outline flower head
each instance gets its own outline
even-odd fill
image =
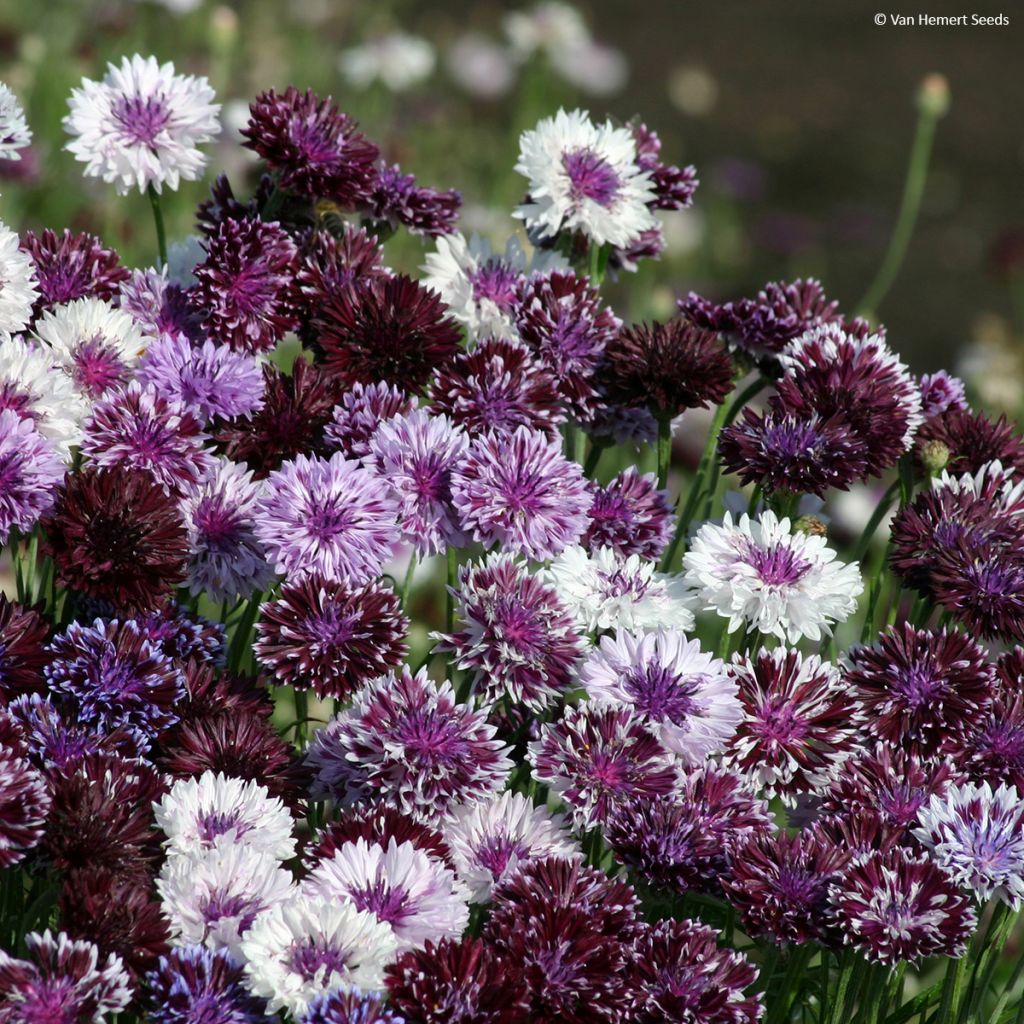
[[[396,1016],[383,1002],[380,996],[371,994],[363,994],[354,988],[346,991],[340,989],[315,998],[301,1019],[303,1024],[404,1024],[403,1018]]]
[[[206,78],[177,75],[171,62],[159,65],[155,57],[144,58],[137,54],[122,59],[120,66],[109,64],[103,81],[83,80],[80,88],[74,89],[69,101],[70,111],[63,124],[73,140],[66,147],[78,160],[86,164],[85,175],[116,183],[119,194],[126,194],[135,186],[141,193],[150,187],[161,193],[163,185],[177,191],[180,180],[196,181],[205,169],[206,157],[197,147],[215,138],[221,132],[218,120],[219,104],[213,104],[214,92]]]
[[[744,513],[735,526],[728,511],[721,526],[709,523],[701,527],[684,559],[687,581],[695,588],[704,607],[728,619],[730,633],[746,624],[748,631],[756,630],[793,643],[805,636],[815,641],[830,633],[830,623],[843,621],[855,611],[863,585],[858,565],[839,563],[823,537],[793,531],[789,519],[780,520],[768,510],[754,520]]]
[[[213,951],[201,946],[187,945],[170,951],[146,978],[146,986],[149,992],[147,1003],[149,1019],[154,1024],[200,1024],[209,1016],[229,1024],[265,1024],[266,1003],[248,993],[242,969],[225,950]]]
[[[633,465],[614,477],[605,487],[592,483],[594,500],[589,512],[590,524],[580,543],[592,552],[603,547],[613,548],[620,556],[638,556],[642,559],[657,560],[670,540],[674,519],[664,491],[658,490],[654,474],[641,475]]]
[[[158,268],[134,269],[127,280],[122,283],[118,296],[118,306],[134,320],[146,338],[183,337],[195,343],[200,341],[199,317],[189,305],[186,288],[171,277],[167,267]]]
[[[0,705],[6,706],[23,694],[40,693],[44,690],[43,669],[50,660],[45,646],[50,626],[39,610],[10,601],[6,595],[0,594]]]
[[[462,201],[461,193],[454,190],[440,190],[416,185],[415,175],[403,173],[399,166],[382,163],[377,167],[375,177],[368,190],[361,198],[360,208],[363,215],[392,231],[402,224],[414,235],[437,237],[454,231]]]
[[[1001,416],[995,421],[970,409],[952,406],[944,412],[931,418],[922,427],[917,436],[919,446],[931,441],[942,442],[950,453],[948,469],[951,474],[976,473],[986,464],[997,461],[1019,473],[1024,471],[1024,441],[1013,423]]]
[[[120,285],[130,277],[129,270],[119,265],[119,257],[115,250],[105,248],[99,238],[87,233],[73,234],[66,228],[61,236],[49,229],[45,229],[39,236],[30,231],[25,233],[20,246],[33,260],[39,293],[34,309],[37,314],[43,308],[65,303],[88,295],[107,300],[114,297]]]
[[[39,296],[34,264],[30,255],[20,248],[19,237],[0,220],[0,331],[15,334],[24,330],[32,318],[34,306]],[[2,106],[2,83],[0,83],[0,109]],[[0,122],[3,115],[0,111]]]
[[[368,279],[388,276],[389,272],[383,265],[383,253],[376,237],[367,233],[366,229],[345,222],[339,235],[327,230],[314,230],[302,237],[300,248],[301,263],[296,279],[307,308],[317,310],[331,296]],[[299,333],[316,337],[310,325],[311,316],[304,315],[304,322]]]
[[[341,395],[324,430],[325,438],[331,448],[340,451],[350,458],[360,458],[369,454],[369,443],[380,424],[394,417],[408,415],[417,407],[417,399],[409,396],[398,387],[382,382],[363,384],[358,382]]]
[[[44,778],[24,755],[25,751],[17,737],[5,735],[17,732],[14,722],[5,715],[0,721],[0,870],[4,870],[21,861],[41,841],[51,800]]]
[[[25,149],[31,142],[32,134],[26,122],[23,109],[17,98],[7,85],[0,81],[0,161],[20,161],[22,157],[20,150]]]
[[[933,374],[923,374],[918,381],[921,392],[922,412],[927,421],[951,409],[967,410],[964,381],[944,370],[940,370]]]
[[[3,409],[0,413],[0,543],[6,544],[13,530],[28,534],[39,519],[51,509],[55,501],[57,489],[64,476],[64,466],[52,443],[37,430],[30,418],[22,419],[13,409]]]

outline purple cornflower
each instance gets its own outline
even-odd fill
[[[943,630],[939,633],[906,625],[890,627],[875,646],[855,649],[850,656],[851,665],[844,682],[861,708],[867,730],[883,740],[927,756],[934,755],[951,735],[962,736],[978,716],[987,710],[993,697],[994,677],[984,649],[963,632]]]
[[[95,405],[85,426],[81,451],[100,467],[122,466],[127,468],[146,471],[170,494],[177,495],[197,485],[205,473],[213,467],[213,457],[203,447],[206,436],[199,421],[187,408],[166,398],[153,388],[134,383],[123,389],[116,389]]]
[[[31,418],[22,419],[14,409],[2,409],[0,413],[0,544],[6,545],[13,529],[25,534],[30,532],[38,520],[53,507],[58,486],[64,477],[64,465],[53,446],[36,428]]]
[[[72,939],[63,932],[54,935],[47,930],[41,934],[33,932],[25,937],[28,959],[20,960],[0,950],[0,1019],[14,1023],[58,1020],[72,1024],[95,1024],[104,1020],[107,1014],[117,1014],[128,1006],[132,996],[132,987],[120,957],[112,954],[102,959],[97,946],[90,942]]]
[[[541,726],[541,738],[530,743],[528,759],[536,779],[549,785],[568,805],[577,827],[587,829],[599,824],[623,804],[648,797],[663,797],[672,792],[677,783],[677,767],[671,753],[648,729],[641,716],[625,707],[585,705],[567,708],[562,720]]]
[[[702,651],[698,640],[686,640],[682,633],[660,629],[649,633],[620,631],[614,636],[604,636],[579,669],[579,680],[591,701],[634,711],[666,748],[688,763],[698,765],[725,746],[741,721],[742,712],[737,696],[737,687],[721,661]]]
[[[227,647],[225,626],[203,618],[198,613],[169,601],[163,605],[137,617],[136,621],[147,638],[184,670],[192,663],[212,665],[216,668],[223,667]]]
[[[461,566],[456,594],[456,632],[438,636],[440,650],[451,651],[458,669],[473,672],[472,691],[486,704],[491,705],[505,697],[532,710],[544,711],[572,686],[575,667],[586,645],[575,619],[558,598],[556,590],[507,553],[493,553],[481,563]]]
[[[186,584],[194,595],[207,593],[213,601],[222,601],[236,597],[247,597],[268,587],[275,577],[265,547],[256,534],[256,518],[261,489],[245,466],[218,458],[195,485],[186,490],[179,504],[188,534],[189,560]]]
[[[599,294],[586,277],[580,277],[572,272],[555,271],[542,275],[535,275],[525,280],[518,291],[515,325],[522,341],[554,378],[560,394],[576,417],[586,421],[602,405],[596,389],[595,375],[606,347],[616,336],[621,323],[611,310],[601,305]]]
[[[216,418],[230,419],[250,415],[263,407],[264,382],[261,367],[254,356],[206,341],[199,345],[193,345],[184,334],[163,334],[148,347],[141,361],[136,379],[145,386],[151,387],[166,398],[181,404],[205,424]]]
[[[590,483],[594,498],[588,514],[590,523],[579,543],[591,552],[603,547],[610,547],[623,557],[636,556],[654,561],[660,557],[672,534],[674,517],[664,491],[658,490],[654,474],[641,475],[635,466],[630,466],[604,486]]]
[[[221,1024],[263,1024],[266,1019],[266,1003],[248,993],[243,971],[225,950],[214,951],[200,946],[193,945],[173,949],[160,959],[158,966],[146,977],[148,1020],[153,1024],[198,1024],[215,1021]]]
[[[175,336],[183,335],[193,342],[200,341],[200,316],[189,306],[187,290],[179,284],[170,280],[166,269],[135,269],[128,280],[123,283],[118,294],[118,306],[136,321],[145,337],[160,338],[166,335]]]
[[[763,650],[754,658],[736,656],[730,671],[738,685],[743,717],[726,750],[726,762],[745,775],[753,787],[792,806],[803,794],[820,792],[830,783],[845,760],[859,748],[859,726],[858,704],[838,669],[814,655],[803,656],[799,651],[780,648],[770,651]]]
[[[301,1024],[404,1024],[404,1019],[396,1015],[385,1005],[380,996],[369,994],[363,994],[353,988],[347,991],[336,990],[326,995],[319,996],[312,1001],[304,1015],[300,1018]],[[424,1006],[423,1002],[417,1002],[418,1007]],[[164,1024],[159,1021],[155,1024]]]
[[[381,423],[368,443],[369,453],[364,463],[375,472],[398,506],[401,529],[404,541],[412,545],[418,556],[423,557],[441,553],[447,548],[465,546],[467,538],[459,526],[452,503],[451,482],[453,472],[465,457],[469,447],[469,438],[443,415],[430,415],[424,410],[416,409],[405,415],[396,416]]]
[[[29,230],[22,237],[21,246],[33,259],[39,295],[34,307],[36,316],[43,309],[87,296],[110,300],[116,295],[119,287],[130,275],[129,270],[119,265],[119,256],[114,250],[104,248],[99,238],[88,233],[73,234],[67,229],[59,236],[50,229],[45,229],[40,236]]]
[[[666,920],[650,925],[645,925],[633,945],[630,978],[636,994],[637,1005],[630,1018],[638,1024],[687,1024],[692,1021],[702,1024],[755,1024],[762,1019],[763,1007],[759,997],[744,994],[758,977],[758,972],[744,955],[718,947],[718,934],[714,929],[696,921],[684,920]]]
[[[870,960],[889,965],[917,961],[930,956],[962,957],[977,924],[976,914],[968,896],[941,867],[932,860],[897,847],[886,852],[876,851],[851,863],[833,887],[830,902],[837,918],[836,923],[846,942]]]
[[[636,163],[639,168],[649,173],[654,187],[655,196],[651,205],[653,209],[666,210],[679,210],[689,208],[693,201],[693,196],[699,184],[696,168],[691,165],[683,168],[663,163],[660,158],[662,143],[658,134],[639,121],[633,121],[629,127],[636,145]]]
[[[268,174],[261,175],[256,185],[252,198],[246,202],[242,202],[236,198],[228,177],[222,173],[215,180],[211,187],[209,196],[198,204],[196,211],[196,230],[208,239],[217,235],[220,225],[226,221],[260,219],[262,211],[266,208],[275,187],[274,178]]]
[[[933,861],[948,871],[956,882],[971,889],[979,900],[998,899],[1016,911],[1024,898],[1024,804],[1015,787],[1002,785],[994,789],[986,782],[979,785],[973,783],[951,784],[944,795],[933,795],[929,803],[918,814],[918,826],[912,834],[931,854]]]
[[[944,370],[940,370],[933,374],[924,374],[917,380],[921,392],[922,410],[925,419],[929,420],[944,413],[949,409],[964,410],[968,408],[965,395],[965,386],[963,381]]]
[[[295,278],[299,258],[294,242],[278,224],[247,219],[224,221],[204,245],[207,259],[193,270],[197,282],[190,294],[191,306],[204,314],[203,327],[214,341],[240,351],[259,352],[272,348],[285,333],[298,325],[296,306],[298,294]]]
[[[1002,656],[996,666],[996,688],[990,712],[978,722],[972,724],[964,739],[957,737],[947,747],[948,753],[955,758],[972,780],[1013,785],[1020,792],[1024,791],[1024,649],[1017,647]]]
[[[409,396],[398,387],[382,382],[364,384],[357,382],[341,396],[333,411],[332,418],[324,430],[325,439],[330,446],[352,458],[362,458],[370,452],[369,441],[381,423],[397,416],[408,416],[417,406],[417,398]]]
[[[377,168],[375,178],[360,199],[359,207],[364,215],[393,231],[400,225],[404,225],[412,234],[434,237],[451,233],[455,230],[462,199],[461,194],[454,190],[441,191],[416,185],[415,175],[403,174],[399,166],[382,164]]]
[[[95,723],[103,730],[124,726],[133,726],[153,740],[178,720],[176,705],[185,695],[184,679],[178,668],[146,636],[135,620],[105,622],[98,618],[90,628],[74,622],[49,645],[54,659],[45,671],[51,693],[64,695],[74,701],[78,720],[84,723]]]
[[[510,433],[521,426],[547,433],[552,439],[556,439],[558,425],[566,418],[559,398],[557,379],[521,343],[499,338],[484,338],[471,351],[459,353],[452,362],[437,370],[430,384],[432,408],[444,413],[474,437],[489,431]]]
[[[401,663],[408,650],[405,640],[409,626],[396,593],[377,581],[357,588],[311,576],[283,586],[276,600],[262,605],[254,651],[257,660],[271,672],[278,683],[300,689],[314,688],[320,697],[332,696],[341,701],[365,681],[381,676]]]
[[[4,870],[21,861],[40,841],[43,835],[51,800],[43,775],[27,760],[25,747],[20,737],[16,718],[0,711],[0,870]]]
[[[453,806],[489,797],[502,788],[512,764],[485,713],[457,703],[450,683],[433,683],[422,669],[415,677],[404,667],[399,676],[387,675],[366,684],[355,694],[352,705],[313,737],[306,763],[317,773],[312,792],[347,803],[374,798],[426,820],[441,820]]]
[[[371,185],[378,148],[356,130],[355,121],[337,109],[330,96],[322,100],[310,89],[303,93],[291,85],[280,96],[273,89],[262,93],[250,104],[250,122],[242,131],[246,146],[264,158],[269,166],[278,172],[280,186],[305,197],[325,197],[348,207]]]
[[[380,574],[383,564],[392,554],[400,539],[397,523],[398,506],[382,489],[379,479],[369,470],[337,453],[328,460],[299,455],[268,477],[265,494],[259,501],[255,531],[278,572],[293,580],[315,572],[330,580],[360,584]]]
[[[587,527],[587,513],[594,502],[580,467],[563,456],[559,445],[542,433],[520,427],[511,435],[486,435],[476,440],[452,475],[453,501],[463,529],[485,545],[500,543],[512,551],[537,560],[552,558],[579,539]]]

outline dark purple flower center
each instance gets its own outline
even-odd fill
[[[564,153],[562,159],[563,168],[570,181],[570,195],[575,204],[585,200],[590,200],[605,208],[610,208],[614,203],[619,193],[621,182],[614,168],[600,155],[587,148],[580,148]]]
[[[500,310],[507,312],[514,306],[516,291],[520,276],[518,272],[498,258],[491,258],[476,268],[468,272],[467,276],[472,288],[473,297],[477,301],[490,300],[496,304]]]
[[[302,977],[304,981],[313,981],[322,970],[321,977],[326,978],[333,972],[344,975],[348,957],[344,951],[317,945],[313,940],[306,940],[292,947],[290,958],[291,969]]]
[[[238,933],[244,932],[252,924],[258,909],[251,900],[237,894],[221,893],[215,893],[199,908],[203,918],[208,924],[213,924],[225,918],[238,918]]]
[[[1009,766],[1024,767],[1024,730],[1016,722],[994,722],[979,735],[978,747],[985,758]]]
[[[155,148],[154,144],[157,137],[168,125],[170,118],[170,112],[162,97],[157,96],[145,97],[133,97],[123,96],[117,101],[112,112],[115,120],[119,125],[125,138],[132,143]]]
[[[72,377],[77,386],[91,397],[97,398],[114,385],[127,380],[127,368],[117,351],[101,336],[96,336],[81,343],[74,351]]]
[[[792,586],[804,578],[811,569],[811,564],[802,559],[790,548],[780,545],[765,549],[750,541],[744,557],[759,576],[762,582],[768,586]]]
[[[464,745],[457,722],[446,716],[420,711],[411,714],[403,720],[398,730],[397,740],[404,749],[405,758],[421,766],[425,764],[442,765],[450,763],[461,755]]]
[[[510,836],[499,834],[483,837],[475,852],[478,864],[497,878],[501,877],[514,857],[520,861],[527,856],[529,849],[527,845],[520,840],[513,840]]]
[[[288,126],[288,134],[289,140],[301,154],[301,162],[318,165],[322,168],[332,168],[339,164],[344,141],[337,131],[333,130],[330,121],[325,122],[315,117],[290,120]]]
[[[203,843],[211,844],[219,836],[225,834],[234,829],[239,837],[249,831],[249,826],[242,820],[237,812],[224,813],[211,811],[201,814],[197,821],[197,834]]]
[[[222,498],[218,496],[209,496],[200,500],[193,514],[194,526],[204,547],[210,552],[229,552],[237,546],[239,541],[240,525],[239,518],[235,510],[226,506]]]
[[[352,524],[352,518],[350,512],[336,503],[332,502],[325,505],[313,508],[306,520],[306,527],[309,534],[321,541],[330,541],[349,530]]]
[[[400,886],[393,886],[383,879],[378,880],[362,889],[349,890],[349,895],[356,908],[373,914],[381,921],[393,926],[399,925],[415,911],[409,904],[409,894]]]
[[[28,991],[16,993],[20,1000],[15,1006],[16,1017],[11,1018],[35,1024],[77,1024],[84,1009],[81,996],[75,991],[77,984],[74,979],[61,977],[35,980]]]
[[[946,680],[927,665],[917,664],[908,667],[894,677],[893,690],[900,695],[904,704],[914,710],[920,709],[936,703],[937,699],[946,689]]]
[[[515,652],[516,656],[520,658],[532,659],[541,655],[545,649],[550,638],[546,624],[538,618],[533,608],[524,605],[517,599],[503,594],[497,601],[492,613],[494,638],[497,642]]]
[[[792,702],[781,696],[775,696],[766,701],[759,710],[757,716],[748,726],[751,732],[759,738],[763,746],[770,750],[789,746],[804,739],[808,731],[807,722],[798,716]]]
[[[698,710],[697,702],[693,698],[703,680],[699,677],[684,679],[670,669],[656,664],[635,666],[622,679],[623,686],[632,699],[638,711],[656,721],[665,719],[679,725]]]

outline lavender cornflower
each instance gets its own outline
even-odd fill
[[[316,572],[330,580],[360,584],[380,574],[383,564],[392,554],[400,539],[397,523],[398,506],[382,489],[376,476],[357,462],[347,460],[338,452],[328,460],[300,455],[270,475],[257,509],[256,533],[278,572],[293,580]]]
[[[119,287],[130,275],[129,270],[119,265],[119,255],[113,250],[104,248],[100,239],[87,233],[73,234],[66,228],[61,236],[46,228],[40,236],[30,231],[22,237],[21,248],[30,255],[34,263],[39,292],[34,309],[35,314],[46,308],[87,296],[108,300],[115,296]]]
[[[415,175],[403,173],[398,165],[381,164],[377,169],[375,176],[368,189],[360,198],[359,206],[362,214],[392,232],[402,224],[414,235],[436,237],[454,232],[462,200],[461,194],[453,189],[443,191],[416,185]]]
[[[213,951],[197,945],[188,945],[170,950],[146,978],[148,1019],[154,1024],[199,1024],[208,1014],[227,1024],[265,1024],[266,1003],[248,993],[242,969],[225,950]]]
[[[39,519],[53,507],[58,486],[64,477],[64,466],[53,445],[37,431],[31,418],[22,419],[13,409],[3,409],[0,413],[0,544],[6,545],[13,529],[27,535]]]
[[[404,1024],[404,1019],[396,1015],[385,1005],[380,996],[371,994],[364,994],[356,989],[343,990],[339,989],[318,997],[311,1001],[307,1010],[301,1019],[301,1024]],[[417,1001],[416,1006],[432,1005]]]
[[[205,424],[216,418],[227,419],[249,416],[262,408],[264,387],[263,373],[256,357],[209,341],[194,346],[183,334],[165,334],[149,345],[139,367],[136,379],[143,385],[151,387],[167,398],[181,404]]]
[[[660,557],[671,536],[674,520],[665,492],[658,490],[654,474],[641,475],[635,466],[630,466],[602,487],[592,482],[594,499],[588,515],[591,522],[580,543],[592,553],[603,547],[609,547],[622,557],[636,556],[648,560],[655,560]]]
[[[960,378],[950,375],[945,369],[932,374],[923,374],[917,381],[921,392],[922,412],[927,421],[951,409],[964,410],[968,408],[966,400],[964,383]]]
[[[540,560],[553,557],[578,540],[586,528],[586,514],[593,501],[580,467],[563,456],[559,446],[544,434],[520,427],[511,435],[486,435],[475,441],[452,475],[452,497],[462,528],[486,545],[500,543],[515,552]]]
[[[735,684],[721,661],[702,651],[697,640],[687,641],[681,633],[662,629],[649,633],[618,632],[615,636],[604,636],[579,669],[580,682],[593,702],[633,710],[667,749],[693,765],[701,764],[712,754],[721,751],[736,730],[742,715]]]
[[[422,669],[414,676],[404,667],[399,676],[387,675],[364,685],[355,695],[352,705],[316,734],[307,752],[307,763],[317,775],[312,791],[318,797],[329,796],[344,803],[374,798],[427,821],[439,820],[455,805],[482,799],[500,790],[512,765],[507,749],[497,738],[484,713],[457,703],[450,683],[434,684]]]
[[[472,690],[485,704],[493,704],[505,697],[534,711],[544,711],[572,686],[575,667],[585,647],[584,635],[552,587],[509,554],[491,553],[482,563],[460,566],[456,602],[456,632],[438,636],[440,650],[451,651],[459,670],[473,671]]]
[[[325,439],[330,446],[352,458],[361,458],[369,453],[369,442],[380,424],[396,416],[408,416],[417,406],[417,398],[409,396],[396,386],[380,382],[365,385],[357,382],[341,396],[333,411],[332,418],[324,430]]]
[[[417,409],[382,422],[368,443],[369,451],[364,463],[376,473],[398,506],[403,541],[412,545],[419,557],[439,554],[449,547],[463,547],[467,539],[457,522],[452,500],[451,484],[453,472],[459,467],[469,448],[469,438],[443,415],[430,415],[424,410]]]
[[[204,170],[207,158],[197,147],[215,138],[221,132],[217,116],[221,105],[213,103],[214,92],[206,78],[177,75],[171,62],[159,65],[154,57],[144,58],[137,54],[123,59],[119,67],[108,63],[106,76],[99,82],[84,78],[81,87],[73,90],[64,126],[73,139],[66,147],[78,160],[86,164],[84,175],[115,183],[122,196],[136,186],[141,193],[149,187],[160,193],[164,185],[176,191],[181,180],[196,181]]]
[[[132,317],[147,338],[162,338],[166,336],[184,336],[194,343],[201,342],[199,325],[201,318],[189,305],[187,289],[170,278],[168,268],[135,269],[121,287],[117,297],[119,308]]]

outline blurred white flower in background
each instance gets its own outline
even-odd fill
[[[496,99],[508,93],[515,81],[516,71],[512,56],[506,48],[479,33],[469,32],[457,38],[447,51],[445,61],[448,74],[459,86],[472,95],[482,99]]]
[[[551,65],[559,75],[572,85],[586,93],[596,96],[610,96],[622,90],[628,78],[629,68],[627,59],[621,50],[588,39],[581,44],[553,49],[550,54]]]
[[[0,159],[17,161],[21,159],[20,150],[30,145],[32,134],[26,122],[23,109],[18,99],[5,83],[0,82]]]
[[[550,54],[555,49],[568,49],[590,42],[590,32],[580,12],[571,5],[553,0],[536,5],[528,11],[510,12],[502,22],[516,56],[524,60],[542,48]]]
[[[432,44],[423,38],[400,32],[393,32],[364,41],[362,45],[345,50],[339,56],[339,68],[348,83],[357,88],[366,88],[377,80],[391,91],[401,92],[429,77],[435,67],[436,53]]]

